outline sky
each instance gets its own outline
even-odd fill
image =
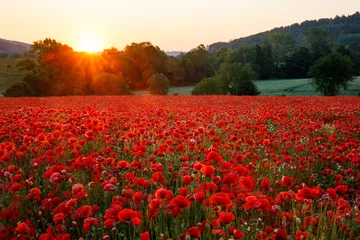
[[[3,0],[1,4],[0,27],[0,38],[30,43],[47,38],[51,38],[79,50],[85,45],[94,43],[97,50],[101,51],[105,48],[115,47],[121,49],[133,42],[141,42],[148,41],[166,51],[187,51],[201,44],[207,45],[220,41],[226,41],[251,35],[277,27],[290,25],[294,23],[322,18],[333,18],[337,15],[350,15],[360,10],[360,0],[354,0],[251,0],[175,0],[86,0]]]

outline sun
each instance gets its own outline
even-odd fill
[[[99,37],[93,36],[83,36],[83,37],[79,39],[77,48],[78,50],[79,51],[91,53],[98,52],[102,51],[102,42]]]

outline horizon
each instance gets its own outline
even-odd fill
[[[193,3],[188,0],[182,3],[171,3],[161,0],[151,2],[138,1],[134,3],[106,0],[101,3],[92,1],[88,2],[81,0],[74,3],[69,0],[59,3],[52,3],[42,0],[31,2],[21,0],[16,3],[6,2],[3,7],[3,18],[12,20],[11,26],[7,21],[0,21],[2,32],[1,38],[31,44],[35,41],[50,38],[67,45],[78,51],[101,52],[112,47],[116,47],[120,50],[134,42],[150,42],[165,51],[179,51],[186,52],[202,44],[206,46],[216,42],[228,42],[235,39],[249,36],[279,27],[283,27],[309,20],[317,20],[323,18],[332,18],[343,15],[347,16],[356,13],[360,7],[360,2],[353,0],[338,2],[319,1],[314,3],[309,0],[305,0],[301,5],[287,1],[279,0],[269,3],[264,0],[241,3],[231,0],[221,3],[214,1],[200,1]]]

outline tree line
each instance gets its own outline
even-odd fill
[[[360,50],[352,49],[347,45],[341,45],[336,43],[327,30],[321,27],[313,27],[308,29],[304,32],[305,46],[299,47],[296,41],[290,34],[280,33],[271,33],[264,37],[261,44],[243,46],[233,50],[224,47],[219,50],[210,56],[213,70],[216,73],[210,78],[205,79],[195,87],[193,94],[225,94],[229,93],[235,95],[255,95],[259,94],[252,81],[258,79],[264,80],[269,79],[288,79],[312,77],[316,89],[324,95],[337,95],[341,87],[346,89],[353,76],[360,75]],[[218,86],[224,86],[220,89]]]
[[[306,42],[303,36],[305,31],[310,28],[315,27],[320,27],[324,29],[329,33],[336,43],[340,44],[344,44],[348,45],[351,49],[360,49],[359,35],[360,33],[360,13],[357,12],[352,15],[346,16],[337,16],[334,18],[324,18],[317,20],[308,20],[301,23],[296,23],[289,26],[278,27],[271,30],[246,37],[241,38],[232,40],[228,42],[219,42],[211,44],[208,48],[211,53],[215,52],[222,48],[222,47],[226,47],[233,50],[237,48],[242,46],[253,45],[261,45],[263,38],[272,33],[282,33],[291,35],[296,41],[299,47],[306,46]]]
[[[187,52],[176,57],[167,56],[164,51],[148,42],[136,43],[126,46],[122,51],[115,48],[106,49],[99,55],[76,52],[72,48],[53,39],[47,39],[34,42],[29,53],[37,57],[22,59],[17,65],[21,70],[25,70],[27,74],[22,82],[11,87],[5,92],[5,96],[53,96],[105,94],[131,94],[133,90],[156,89],[164,88],[153,92],[155,94],[166,94],[169,86],[192,86],[198,84],[193,94],[217,94],[254,95],[259,93],[251,81],[257,79],[280,79],[305,78],[317,72],[310,69],[319,59],[329,56],[345,58],[352,76],[360,74],[360,50],[353,49],[346,45],[341,45],[335,42],[327,30],[320,27],[314,27],[304,31],[305,46],[300,46],[290,34],[280,33],[271,33],[264,37],[261,44],[243,46],[233,50],[224,47],[211,54],[203,44]]]

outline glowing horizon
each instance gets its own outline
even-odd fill
[[[66,0],[60,2],[40,0],[32,1],[19,0],[2,2],[2,21],[0,21],[1,38],[30,43],[47,38],[52,38],[71,47],[75,50],[83,49],[79,45],[79,41],[90,33],[93,38],[97,38],[99,51],[108,48],[115,47],[121,49],[133,42],[141,42],[148,41],[166,51],[187,51],[201,44],[209,45],[215,42],[224,41],[247,36],[275,28],[305,21],[323,18],[333,18],[337,15],[351,15],[360,9],[360,1],[355,0],[333,1],[320,0],[316,1],[305,0],[300,3],[287,0],[276,0],[272,1],[260,0],[248,1],[226,0],[221,2],[213,0],[201,0],[197,1],[185,0],[180,2],[160,0],[146,1],[126,1],[106,0],[102,1]]]
[[[69,46],[71,47],[76,51],[92,53],[97,52],[101,52],[105,48],[102,42],[103,42],[100,38],[100,36],[94,35],[86,35],[79,37],[76,45],[74,46]]]

